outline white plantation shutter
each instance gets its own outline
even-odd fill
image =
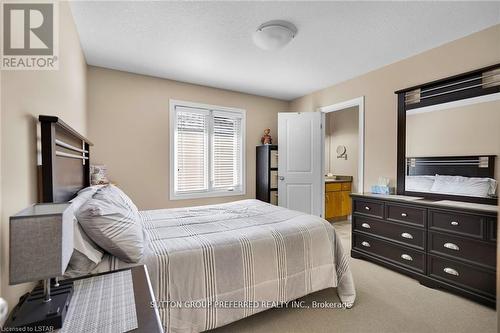
[[[244,194],[244,137],[245,115],[244,111],[233,109],[220,110],[192,103],[185,103],[196,106],[174,105],[171,109],[172,143],[171,168],[173,168],[171,183],[175,184],[171,192],[171,198],[193,198],[209,196],[220,196],[234,194]]]
[[[212,157],[212,184],[215,189],[224,189],[233,190],[241,185],[241,169],[242,151],[241,143],[242,139],[241,134],[241,115],[236,113],[227,112],[213,111],[212,116],[213,116]]]
[[[208,191],[208,133],[209,129],[208,122],[208,112],[190,108],[176,107],[176,123],[175,154],[176,164],[175,191],[179,192]]]

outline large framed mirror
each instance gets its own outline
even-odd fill
[[[438,200],[449,200],[493,204],[498,202],[498,182],[500,178],[499,165],[497,159],[500,154],[500,64],[484,68],[436,81],[398,91],[398,145],[397,194],[415,196]]]

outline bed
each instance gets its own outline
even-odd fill
[[[143,261],[148,267],[161,318],[167,332],[198,332],[221,326],[285,302],[291,301],[313,292],[335,286],[341,302],[348,307],[354,302],[355,292],[347,256],[333,227],[323,219],[271,205],[257,200],[244,200],[224,204],[187,208],[141,211],[141,217],[150,245]],[[126,267],[131,265],[107,254],[95,271],[99,272]]]
[[[121,268],[142,263],[147,266],[155,295],[161,320],[167,332],[198,332],[222,326],[266,309],[277,306],[322,289],[335,287],[341,303],[346,307],[352,307],[356,295],[347,255],[333,227],[321,218],[275,206],[256,200],[245,200],[222,204],[196,207],[142,211],[138,211],[138,219],[144,234],[144,252],[140,260],[134,263],[126,262],[107,253],[91,273]],[[45,131],[49,133],[64,133],[66,138],[73,133],[55,117],[40,118],[42,124],[42,157],[48,154],[43,147],[51,147],[50,160],[42,160],[42,187],[43,198],[49,202],[72,200],[82,188],[87,188],[89,177],[68,177],[68,173],[88,173],[89,142],[81,136],[72,136],[83,141],[81,155],[81,163],[64,169],[62,174],[57,172],[59,163],[66,158],[76,159],[79,154],[57,153],[57,146],[67,149],[79,148],[63,142],[55,136],[44,137],[44,126],[58,129]],[[65,191],[61,191],[56,184],[64,184]],[[43,144],[44,140],[52,140],[54,144]],[[53,171],[43,173],[43,169],[49,169]]]

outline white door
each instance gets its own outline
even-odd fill
[[[322,114],[318,112],[292,113],[278,113],[278,142],[279,146],[278,165],[279,174],[278,189],[278,202],[280,206],[318,216],[322,216],[323,204],[322,200],[323,190],[321,185],[322,177],[322,125]]]

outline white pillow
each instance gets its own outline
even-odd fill
[[[84,256],[87,262],[91,262],[96,265],[100,263],[103,256],[103,252],[85,233],[77,221],[76,216],[74,219],[74,251],[70,260],[69,266],[76,270],[83,271],[87,269],[81,265],[85,260],[81,257]],[[73,200],[72,198],[70,207],[76,213],[80,208],[84,204],[103,186],[92,186],[81,190]]]
[[[137,207],[129,197],[120,189],[116,186],[111,184],[103,187],[108,193],[121,197],[130,208],[132,210],[137,213],[138,213],[138,209]]]
[[[98,265],[92,261],[88,259],[88,257],[83,254],[75,249],[73,252],[71,259],[65,272],[63,276],[65,278],[73,278],[81,276],[90,274]]]
[[[496,180],[489,178],[463,177],[461,176],[448,176],[436,175],[434,184],[431,189],[431,192],[455,195],[459,195],[481,197],[487,197],[492,194],[492,188],[494,195],[494,190],[496,187]]]
[[[87,257],[91,261],[97,265],[101,262],[103,255],[104,251],[88,237],[75,217],[74,226],[74,250],[79,252]],[[71,265],[71,259],[70,262]]]
[[[422,192],[430,192],[435,180],[435,176],[406,176],[405,181],[405,191]]]
[[[76,214],[78,220],[87,235],[97,244],[105,250],[113,255],[126,262],[133,263],[138,262],[142,257],[144,250],[144,233],[137,209],[130,199],[114,186],[105,186],[97,191],[92,198],[82,205]]]

